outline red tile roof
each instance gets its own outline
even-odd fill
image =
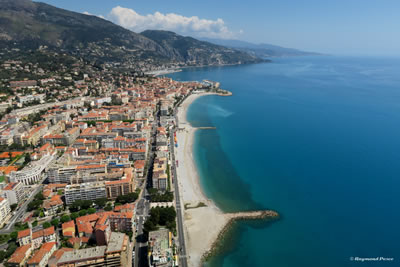
[[[8,263],[20,264],[26,256],[30,256],[28,255],[27,254],[28,250],[32,249],[31,248],[31,245],[23,245],[25,246],[18,247],[12,255],[11,257],[8,261]]]
[[[51,243],[47,243],[43,244],[39,251],[36,252],[33,256],[28,262],[28,264],[39,264],[42,260],[45,255],[50,252],[53,247],[57,245],[56,244],[55,242],[49,242]]]
[[[21,238],[25,237],[30,235],[30,229],[24,229],[26,230],[19,231],[18,234],[18,239]]]
[[[13,190],[14,188],[18,183],[16,182],[12,182],[10,183],[9,183],[6,185],[7,186],[2,189],[4,190]]]

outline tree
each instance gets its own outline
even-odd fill
[[[31,157],[29,153],[26,153],[25,156],[24,163],[25,165],[31,162]]]
[[[92,214],[96,213],[96,209],[94,208],[90,208],[87,210],[88,214]]]
[[[57,228],[59,224],[59,220],[58,219],[54,219],[51,221],[51,225],[52,225],[56,228]]]
[[[34,198],[36,200],[44,200],[45,198],[42,192],[40,192],[36,194]]]
[[[106,207],[105,206],[107,203],[107,199],[105,198],[101,198],[97,199],[93,202],[100,208]]]
[[[70,211],[76,212],[77,210],[78,212],[82,204],[82,200],[77,200],[75,201],[70,205],[69,206]]]
[[[42,204],[43,204],[43,200],[37,199],[35,199],[29,203],[27,207],[27,210],[30,211],[34,210],[39,209]]]
[[[38,224],[39,223],[35,220],[32,224],[32,227],[36,227]]]
[[[81,206],[82,209],[86,209],[90,208],[93,204],[93,201],[89,200],[83,200]]]
[[[18,232],[16,231],[10,233],[10,237],[12,240],[16,240],[18,236]]]
[[[138,196],[139,196],[138,192],[133,192],[125,195],[121,195],[117,197],[116,202],[123,204],[130,203],[131,203],[137,200]]]
[[[80,217],[81,216],[85,216],[87,214],[87,210],[82,210],[80,211],[79,212]]]
[[[149,194],[150,194],[151,202],[172,202],[174,197],[172,192],[166,191],[162,193],[157,190],[157,189],[152,188],[148,190]]]
[[[72,212],[70,216],[72,220],[74,220],[79,217],[79,213],[78,212],[74,212],[73,214]]]
[[[66,215],[63,215],[61,218],[61,222],[63,223],[67,222],[71,220],[70,216]]]
[[[8,247],[6,251],[6,258],[10,257],[15,251],[17,248],[17,247],[16,243],[9,243]]]
[[[49,222],[45,222],[44,224],[43,222],[43,228],[45,229],[51,227],[51,224]]]
[[[17,205],[19,204],[15,203],[11,205],[10,206],[11,210],[13,211],[19,206]]]
[[[151,231],[157,230],[158,229],[150,219],[149,219],[144,223],[143,228],[144,232],[148,232],[147,233]]]
[[[148,223],[151,227],[151,224],[155,226],[160,225],[168,226],[167,227],[167,228],[174,232],[176,231],[176,224],[175,220],[176,216],[176,212],[174,207],[155,207],[150,210],[150,218],[147,220],[152,224]]]
[[[104,209],[106,211],[111,211],[112,210],[112,206],[111,205],[107,205]]]
[[[7,254],[6,251],[1,250],[0,253],[0,262],[3,262],[6,257]]]

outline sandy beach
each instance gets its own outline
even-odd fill
[[[194,207],[201,202],[208,206],[184,210],[184,226],[188,257],[188,266],[201,266],[201,256],[208,251],[216,240],[219,234],[231,217],[231,215],[223,213],[211,200],[206,198],[199,183],[199,178],[195,164],[193,160],[192,148],[194,139],[194,132],[197,130],[191,126],[186,120],[186,116],[187,110],[190,104],[199,97],[210,93],[191,94],[183,103],[178,111],[179,128],[185,128],[177,132],[178,146],[175,153],[176,158],[179,162],[179,166],[177,169],[181,202],[186,205]]]

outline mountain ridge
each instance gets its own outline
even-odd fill
[[[151,66],[174,65],[178,66],[195,65],[220,65],[262,62],[256,56],[237,50],[216,45],[177,35],[167,34],[168,38],[179,38],[178,43],[171,40],[159,41],[154,41],[154,35],[161,35],[164,31],[150,31],[147,36],[131,31],[102,18],[95,16],[83,14],[58,8],[47,4],[28,0],[0,0],[0,48],[38,49],[40,47],[45,47],[69,53],[77,57],[102,63],[122,64],[128,67],[146,68]]]

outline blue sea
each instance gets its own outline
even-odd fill
[[[236,223],[223,242],[223,248],[217,256],[206,262],[205,266],[248,266],[295,267],[384,266],[400,266],[400,58],[375,58],[316,56],[276,59],[271,63],[236,66],[188,69],[168,76],[181,81],[210,79],[221,82],[221,87],[234,92],[232,97],[205,96],[198,99],[189,108],[188,119],[195,126],[215,126],[217,130],[200,130],[196,132],[194,151],[195,160],[200,173],[201,184],[205,192],[223,210],[228,212],[266,208],[278,211],[282,218],[274,222],[253,221]],[[393,261],[357,261],[357,258],[393,257]]]

